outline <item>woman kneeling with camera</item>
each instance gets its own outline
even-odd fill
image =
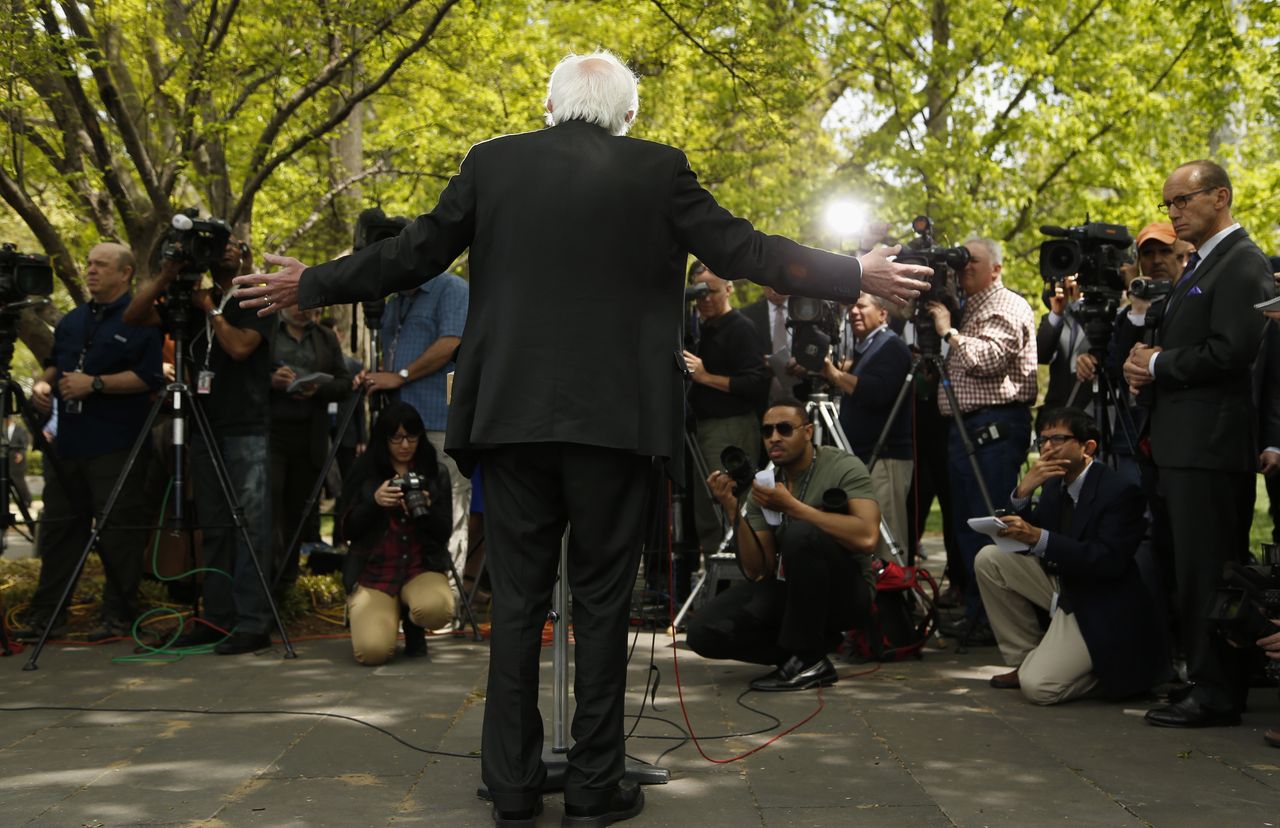
[[[450,478],[427,438],[423,422],[414,407],[402,402],[391,402],[373,424],[368,449],[352,468],[351,479],[344,482],[338,513],[350,545],[344,569],[353,652],[357,661],[366,665],[382,665],[394,655],[402,605],[407,611],[405,622],[405,655],[424,655],[426,648],[424,629],[443,627],[453,615],[455,598],[448,581],[449,561],[447,546],[452,526]]]

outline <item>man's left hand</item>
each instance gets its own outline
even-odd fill
[[[59,382],[59,390],[62,398],[69,401],[82,400],[90,396],[93,392],[92,384],[93,378],[90,374],[79,372],[69,372],[63,374]]]
[[[687,368],[690,373],[692,379],[696,382],[700,382],[706,377],[707,373],[702,359],[691,352],[684,350],[683,355]]]
[[[405,381],[398,373],[381,371],[367,373],[365,377],[366,387],[370,393],[382,391],[390,391],[398,389],[404,385]]]
[[[210,289],[205,289],[195,290],[191,295],[191,306],[202,313],[207,314],[215,308]]]
[[[752,496],[756,504],[763,509],[767,509],[784,514],[790,515],[799,502],[784,485],[778,484],[768,487],[763,486],[758,482],[752,482]]]
[[[1265,476],[1270,477],[1280,469],[1280,453],[1269,450],[1265,450],[1259,454],[1259,472]]]
[[[1280,661],[1280,630],[1270,635],[1259,639],[1255,642],[1264,652],[1267,656],[1273,660]],[[1280,620],[1271,619],[1272,624],[1280,628]]]
[[[999,536],[1013,539],[1025,544],[1030,548],[1035,546],[1039,541],[1043,530],[1028,523],[1022,518],[1016,515],[1007,515],[999,519],[1007,526],[998,532]]]
[[[298,287],[301,275],[307,266],[295,258],[266,253],[263,258],[268,265],[280,265],[281,269],[273,273],[259,273],[237,276],[232,280],[236,286],[240,307],[257,310],[259,316],[273,315],[279,308],[295,305],[298,301]]]

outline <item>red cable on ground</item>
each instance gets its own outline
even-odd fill
[[[818,706],[806,717],[762,744],[742,754],[724,759],[718,759],[711,757],[704,751],[692,726],[684,699],[678,661],[678,649],[674,624],[675,604],[673,531],[669,523],[668,538],[669,566],[669,627],[671,633],[675,679],[681,711],[691,739],[702,758],[709,762],[717,764],[727,764],[747,758],[771,745],[813,719],[824,709],[825,705],[821,688],[818,688]],[[671,485],[668,481],[668,502],[670,502]]]

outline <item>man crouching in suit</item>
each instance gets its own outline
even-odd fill
[[[1002,656],[1014,670],[991,678],[997,688],[1019,688],[1029,701],[1045,705],[1072,700],[1096,689],[1104,696],[1116,698],[1142,694],[1157,681],[1164,651],[1150,598],[1134,558],[1147,529],[1143,492],[1112,469],[1094,460],[1101,434],[1091,416],[1072,408],[1043,408],[1037,422],[1039,458],[1013,491],[1009,502],[1014,514],[1002,518],[1008,527],[999,533],[1028,545],[1022,554],[999,551],[994,545],[980,550],[975,563],[976,579]],[[1049,629],[1042,631],[1036,607],[1049,613]],[[1033,504],[1030,495],[1041,488],[1039,504]]]

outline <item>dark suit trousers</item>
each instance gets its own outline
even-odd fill
[[[1182,641],[1187,657],[1188,678],[1196,684],[1195,696],[1200,703],[1217,710],[1239,709],[1247,691],[1247,651],[1238,651],[1211,634],[1207,620],[1225,562],[1240,562],[1247,553],[1255,493],[1253,472],[1228,472],[1178,468],[1159,468],[1159,491],[1163,498],[1173,544],[1177,610]]]
[[[648,512],[652,459],[626,451],[564,443],[502,445],[483,452],[487,561],[493,596],[490,666],[482,742],[482,778],[498,808],[511,811],[531,806],[545,782],[542,717],[538,707],[539,671],[543,630],[556,578],[564,528],[571,523],[567,581],[571,595],[575,654],[573,740],[565,783],[565,802],[592,807],[607,801],[624,772],[624,703],[630,599],[639,563],[645,517]]]
[[[856,558],[864,554],[843,549],[832,538],[809,524],[796,522],[788,528],[782,550],[787,580],[748,581],[736,584],[715,597],[690,623],[686,639],[691,649],[705,658],[738,660],[752,663],[780,665],[794,654],[808,665],[835,649],[847,630],[865,624],[869,617],[873,590],[864,578]]]

